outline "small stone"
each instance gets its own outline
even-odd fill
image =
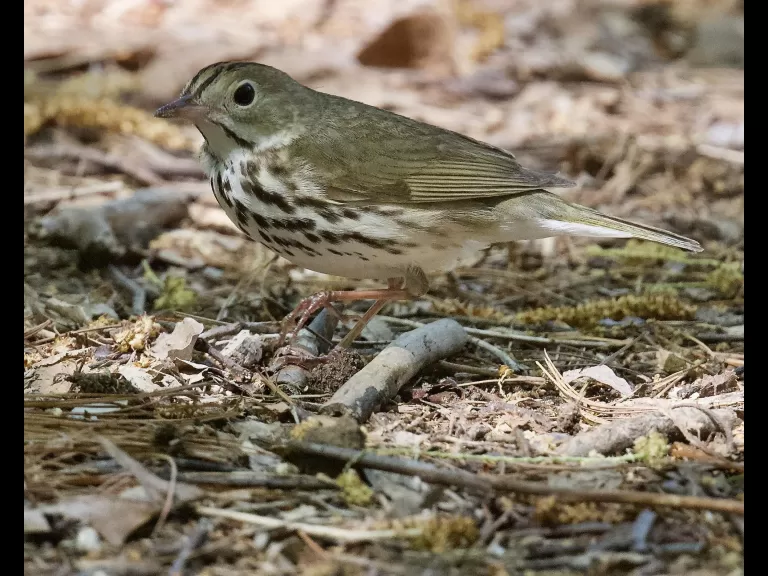
[[[618,82],[624,79],[627,74],[630,70],[630,65],[626,60],[617,56],[601,52],[588,52],[581,57],[579,65],[586,77],[591,80],[602,82]]]
[[[75,541],[75,547],[78,551],[85,552],[95,552],[100,550],[102,545],[98,532],[92,527],[88,526],[81,528],[77,534]]]

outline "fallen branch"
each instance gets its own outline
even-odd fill
[[[449,319],[442,319],[401,335],[387,347],[373,360],[338,389],[324,407],[323,412],[330,414],[349,413],[360,422],[365,422],[376,409],[396,395],[401,387],[412,378],[425,366],[457,353],[464,347],[468,340],[467,334],[457,322]]]
[[[572,438],[558,447],[557,454],[565,456],[586,456],[593,451],[603,455],[618,454],[633,446],[636,439],[646,435],[655,430],[668,437],[676,435],[679,430],[693,430],[698,437],[710,435],[720,429],[731,428],[735,419],[734,411],[727,409],[709,410],[703,411],[701,407],[672,405],[663,412],[644,413],[635,417],[618,419],[606,423]],[[674,410],[675,419],[669,416],[668,412]],[[730,438],[730,429],[725,435]]]
[[[299,530],[309,535],[338,542],[352,543],[414,537],[419,536],[422,532],[422,528],[412,528],[381,530],[347,529],[337,527],[286,521],[280,519],[226,509],[222,509],[205,506],[197,506],[196,509],[199,514],[214,517],[225,518],[259,526],[270,529],[281,528],[291,530]]]
[[[419,477],[426,482],[436,484],[469,488],[492,495],[493,491],[548,496],[555,496],[561,500],[582,502],[586,501],[631,504],[646,506],[662,506],[684,509],[708,510],[744,515],[744,502],[735,500],[624,490],[589,490],[573,489],[541,483],[516,480],[511,475],[497,476],[470,473],[460,470],[444,469],[422,462],[372,454],[357,450],[321,444],[292,442],[281,447],[274,447],[275,451],[289,451],[295,454],[299,453],[343,460],[357,468],[369,468]]]

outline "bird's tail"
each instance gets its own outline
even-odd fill
[[[514,197],[504,202],[506,211],[512,216],[512,221],[520,219],[529,222],[535,220],[540,231],[539,237],[562,235],[613,238],[637,238],[676,247],[687,251],[698,252],[703,250],[700,244],[696,241],[680,235],[647,225],[634,223],[617,217],[607,215],[586,207],[569,203],[555,194],[541,190],[524,195]]]

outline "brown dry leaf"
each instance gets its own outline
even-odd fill
[[[453,27],[450,21],[445,15],[435,12],[424,12],[397,19],[359,52],[358,59],[360,63],[367,66],[391,68],[419,68],[430,69],[440,73],[449,73],[453,68]]]
[[[146,522],[156,513],[160,510],[160,504],[137,500],[117,498],[107,495],[90,494],[66,499],[56,504],[41,506],[34,510],[25,510],[25,529],[28,521],[32,521],[35,514],[59,514],[71,519],[75,519],[92,526],[111,544],[115,546],[121,545],[130,533]]]
[[[616,375],[608,366],[603,365],[599,365],[581,369],[565,371],[562,375],[566,385],[581,377],[587,377],[609,386],[618,392],[623,396],[631,396],[633,392],[631,385],[624,379]]]
[[[78,363],[78,351],[71,351],[57,354],[41,360],[28,369],[25,373],[24,391],[28,394],[60,394],[68,392],[71,386],[70,382],[66,380],[66,376],[70,376],[76,371]]]
[[[193,351],[197,338],[204,331],[204,327],[200,322],[188,317],[177,323],[172,334],[163,333],[158,337],[151,351],[151,355],[159,360],[171,359],[175,359],[187,361],[191,360]]]

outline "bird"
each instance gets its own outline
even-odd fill
[[[306,87],[281,70],[258,62],[218,62],[202,68],[184,87],[179,97],[157,109],[154,116],[191,121],[203,136],[201,162],[218,203],[241,232],[299,267],[336,276],[387,282],[387,289],[326,291],[303,299],[285,320],[284,326],[293,326],[292,337],[320,308],[334,309],[331,303],[364,300],[375,301],[339,345],[348,346],[371,318],[389,301],[416,298],[428,292],[430,273],[445,272],[493,244],[565,235],[604,238],[639,238],[694,252],[702,251],[699,242],[671,232],[619,218],[567,201],[549,189],[575,186],[572,181],[559,175],[523,167],[512,153],[464,135],[379,108]]]

